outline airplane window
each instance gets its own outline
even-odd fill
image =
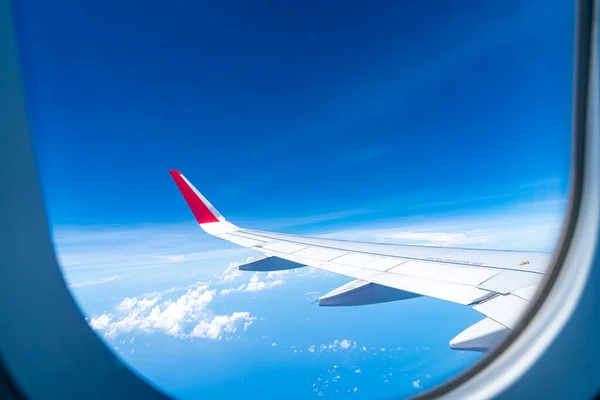
[[[178,398],[234,398],[249,394],[263,398],[381,398],[417,396],[476,365],[518,325],[543,283],[563,225],[569,193],[575,16],[575,3],[554,1],[456,2],[316,2],[154,3],[107,1],[95,4],[61,0],[50,2],[24,0],[13,5],[31,129],[54,245],[65,281],[89,326],[126,365],[166,394]]]

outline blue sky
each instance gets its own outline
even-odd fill
[[[84,313],[91,319],[105,316],[104,335],[116,326],[122,327],[106,341],[133,367],[170,393],[189,398],[204,392],[225,397],[246,390],[262,392],[270,381],[273,396],[288,387],[301,397],[307,395],[367,398],[409,394],[430,387],[472,364],[478,355],[449,351],[447,341],[481,317],[471,309],[428,299],[349,309],[323,309],[309,303],[348,279],[316,272],[274,276],[245,274],[223,281],[224,269],[253,254],[207,236],[198,228],[168,174],[168,169],[180,169],[230,221],[245,227],[354,239],[435,245],[551,251],[559,231],[568,188],[574,16],[570,1],[441,2],[436,7],[420,2],[313,2],[283,3],[240,1],[234,3],[110,1],[94,4],[63,0],[49,2],[26,0],[14,4],[32,134],[56,248],[67,279]],[[172,303],[188,303],[187,291],[207,298],[201,308],[184,315],[197,325],[220,316],[235,316],[236,334],[223,330],[222,340],[190,336],[193,327],[177,319],[180,336],[170,334],[164,318],[144,331],[150,309],[118,307],[126,298],[147,299],[164,311]],[[335,352],[327,347],[336,341],[355,344]],[[403,370],[385,379],[382,369]],[[212,357],[220,363],[202,364],[202,357]],[[309,352],[311,345],[327,350]]]

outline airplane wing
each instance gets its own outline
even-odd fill
[[[427,296],[470,306],[487,317],[466,329],[449,342],[452,349],[484,351],[495,345],[514,327],[536,293],[537,286],[542,280],[551,256],[547,253],[472,249],[369,243],[301,236],[247,229],[239,227],[227,221],[212,205],[180,172],[172,170],[171,175],[202,229],[213,236],[262,253],[260,257],[240,266],[240,270],[253,271],[273,271],[309,266],[356,279],[319,298],[319,304],[329,306],[361,305],[412,298],[418,296]]]

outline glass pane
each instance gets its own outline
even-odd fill
[[[553,1],[325,2],[176,2],[106,1],[95,4],[63,0],[48,2],[25,0],[14,3],[31,128],[56,250],[66,281],[86,320],[111,349],[131,368],[168,394],[181,398],[234,398],[246,396],[277,399],[318,397],[366,399],[416,395],[472,367],[487,352],[452,349],[448,342],[479,321],[496,318],[490,304],[508,298],[508,317],[499,321],[510,328],[543,275],[561,229],[567,203],[571,154],[570,137],[574,39],[574,3]],[[348,258],[334,274],[321,262],[317,266],[266,272],[239,271],[237,267],[262,253],[206,234],[197,224],[167,171],[179,169],[229,221],[244,228],[323,238],[426,247],[394,247],[408,264],[376,269],[374,260],[355,262],[355,267],[398,276],[372,275],[379,291],[364,306],[319,307],[319,298],[357,277]],[[449,287],[430,284],[461,285],[482,295],[463,302],[439,298]],[[468,252],[463,249],[517,250],[525,253]],[[388,257],[363,248],[361,256]],[[460,248],[448,254],[434,247]],[[494,281],[495,273],[515,271]],[[329,260],[351,252],[348,248]]]

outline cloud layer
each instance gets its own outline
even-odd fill
[[[135,297],[126,297],[110,312],[92,316],[87,320],[92,328],[104,334],[106,338],[113,339],[119,335],[130,333],[151,333],[160,332],[174,337],[189,338],[221,339],[226,335],[234,334],[240,329],[246,331],[257,318],[246,311],[236,311],[231,314],[215,314],[210,307],[216,298],[234,292],[257,292],[283,285],[285,277],[291,274],[287,271],[280,273],[254,273],[247,282],[237,287],[218,290],[215,286],[228,284],[242,276],[248,276],[239,272],[237,268],[241,263],[232,261],[222,273],[218,275],[216,281],[198,282],[185,288],[174,287],[160,292],[155,292]],[[182,290],[186,292],[178,297],[168,298],[169,294]]]
[[[229,288],[221,290],[220,293],[222,295],[226,295],[233,292],[257,292],[272,288],[278,286],[283,285],[284,281],[282,278],[270,281],[261,281],[258,273],[255,273],[247,284],[242,284],[236,288]]]
[[[205,318],[210,318],[205,309],[213,301],[217,290],[208,290],[208,283],[200,282],[188,289],[186,293],[175,300],[163,300],[163,294],[157,294],[152,297],[145,296],[140,298],[134,297],[123,299],[116,308],[114,313],[106,313],[90,318],[89,322],[92,328],[103,332],[107,338],[113,338],[122,333],[139,332],[152,333],[158,331],[174,336],[187,336],[186,328],[190,322],[200,322]]]
[[[115,281],[120,279],[120,278],[119,274],[115,276],[85,281],[77,283],[69,284],[68,287],[73,288],[77,288],[81,287],[98,285]]]
[[[428,219],[424,220],[413,217],[386,221],[379,221],[377,225],[366,226],[360,228],[340,230],[320,235],[321,237],[360,241],[437,246],[536,251],[552,251],[558,238],[563,220],[563,213],[559,210],[543,212],[535,212],[535,205],[518,212],[501,214],[438,218],[434,220]]]

